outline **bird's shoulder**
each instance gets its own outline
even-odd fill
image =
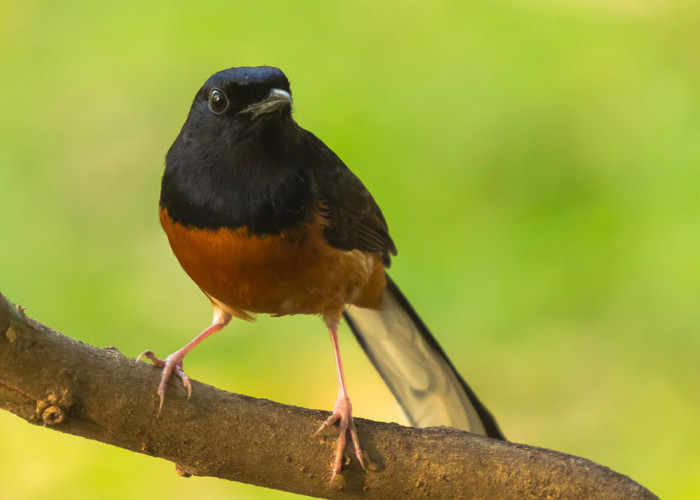
[[[369,191],[361,181],[330,148],[311,132],[301,129],[303,137],[302,141],[305,151],[305,157],[310,159],[308,166],[312,172],[316,194],[320,204],[320,208],[326,219],[326,225],[324,229],[324,237],[331,245],[344,250],[359,250],[380,254],[385,266],[389,267],[391,255],[396,255],[396,247],[389,233],[388,226],[380,208]]]

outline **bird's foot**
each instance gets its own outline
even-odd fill
[[[157,393],[160,399],[158,415],[160,415],[164,402],[165,396],[165,392],[170,376],[174,373],[182,380],[183,386],[187,389],[188,399],[191,397],[192,389],[189,377],[183,372],[183,363],[184,353],[177,351],[168,356],[165,360],[159,359],[150,349],[140,354],[136,359],[136,362],[145,357],[150,360],[155,366],[162,369],[161,381],[159,382]]]
[[[347,440],[348,433],[351,437],[356,457],[364,470],[364,465],[359,441],[352,417],[352,407],[349,398],[345,397],[339,397],[336,402],[332,415],[327,419],[315,433],[316,436],[325,429],[339,421],[339,436],[337,441],[335,457],[330,482],[332,483],[342,466],[342,460]]]

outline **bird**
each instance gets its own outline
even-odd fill
[[[159,218],[176,259],[213,305],[213,322],[184,347],[161,360],[149,349],[136,359],[146,358],[162,370],[157,392],[161,414],[168,381],[173,374],[180,378],[190,398],[193,388],[183,369],[183,358],[203,340],[225,327],[234,318],[251,321],[259,314],[278,316],[301,314],[320,316],[329,332],[336,365],[338,395],[330,416],[321,425],[317,433],[338,423],[339,429],[332,466],[331,483],[341,470],[348,437],[360,466],[365,466],[355,426],[338,344],[338,330],[342,317],[401,406],[411,425],[422,427],[441,425],[462,429],[496,439],[505,439],[493,416],[466,383],[387,271],[397,251],[381,209],[364,184],[329,147],[313,134],[298,125],[292,115],[292,94],[287,76],[275,66],[232,67],[211,75],[195,95],[185,122],[166,156],[159,203]]]

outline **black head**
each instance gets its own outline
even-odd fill
[[[291,99],[289,83],[283,72],[277,68],[263,66],[232,68],[218,72],[208,78],[195,97],[187,119],[166,157],[166,169],[162,180],[161,205],[175,222],[207,229],[247,227],[253,234],[271,234],[307,219],[312,207],[309,174],[299,152],[301,130],[291,118]]]
[[[283,112],[289,112],[291,108],[291,92],[288,80],[281,70],[275,67],[261,66],[259,67],[242,67],[230,68],[213,74],[200,89],[196,96],[190,113],[218,116],[222,118],[231,117],[238,115],[245,118],[256,118],[276,111]]]

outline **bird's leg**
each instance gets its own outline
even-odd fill
[[[331,483],[341,469],[343,455],[346,444],[348,434],[350,434],[356,457],[364,470],[364,465],[358,437],[355,428],[352,417],[352,408],[350,400],[347,393],[339,349],[337,335],[338,321],[328,326],[333,346],[338,380],[338,395],[332,415],[323,423],[316,433],[317,434],[338,421],[340,430],[336,448],[336,452],[331,479]]]
[[[183,372],[183,360],[184,356],[205,339],[211,335],[219,331],[231,321],[231,315],[223,311],[215,305],[212,324],[191,341],[179,350],[171,354],[164,360],[159,359],[151,350],[147,350],[140,354],[136,359],[137,362],[143,357],[148,358],[157,367],[162,369],[161,380],[158,387],[157,393],[160,399],[158,414],[159,416],[163,407],[166,387],[169,379],[173,372],[182,380],[183,386],[187,389],[188,399],[191,395],[192,390],[189,377]]]

